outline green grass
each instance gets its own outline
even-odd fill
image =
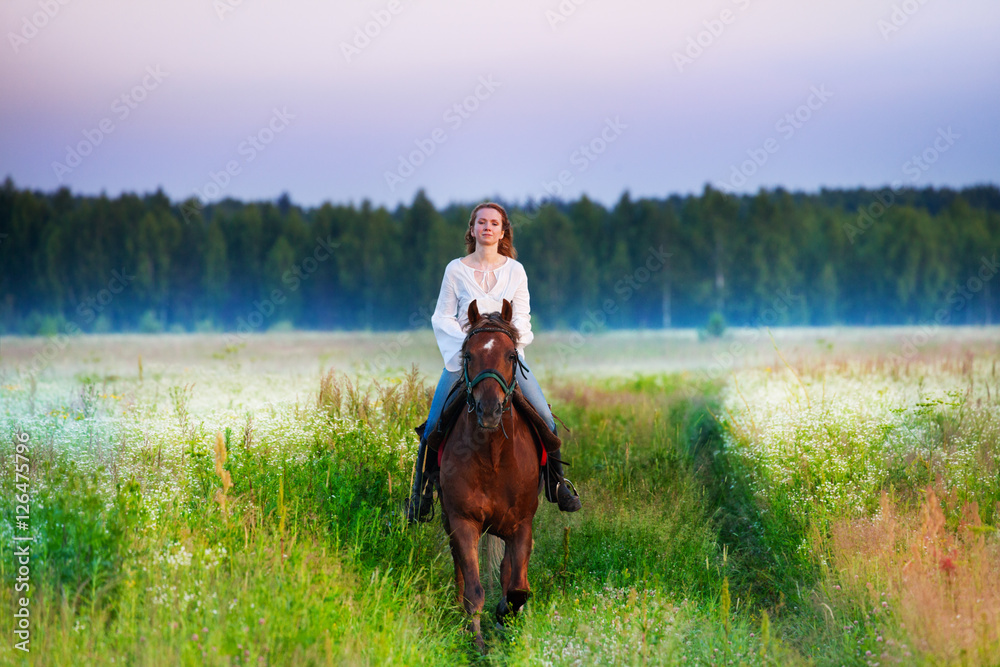
[[[539,509],[529,576],[534,594],[520,620],[502,634],[487,625],[488,656],[475,652],[454,595],[452,562],[440,522],[407,528],[402,514],[417,443],[412,429],[427,413],[430,386],[417,373],[391,372],[376,378],[333,372],[275,372],[263,351],[240,350],[166,366],[149,360],[130,371],[112,349],[99,353],[108,366],[58,370],[31,384],[6,376],[0,386],[6,437],[0,448],[0,469],[12,490],[16,432],[31,435],[31,655],[0,647],[0,664],[258,665],[343,664],[705,664],[870,664],[895,660],[928,664],[993,664],[998,658],[998,633],[975,621],[964,644],[912,629],[951,623],[940,610],[957,606],[996,619],[1000,602],[975,582],[993,582],[1000,569],[996,514],[1000,509],[1000,407],[994,350],[988,347],[972,359],[942,349],[906,367],[854,356],[832,364],[829,349],[792,358],[792,366],[753,367],[717,381],[685,372],[580,376],[542,382],[566,427],[564,451],[585,510],[566,516],[546,502]],[[15,610],[13,490],[0,499],[0,608]],[[920,544],[934,545],[937,561],[912,557]],[[486,610],[490,613],[500,592],[488,577]],[[217,433],[225,446],[225,464],[216,455]],[[927,486],[937,488],[939,501],[928,502]],[[941,613],[913,617],[910,607]],[[920,605],[906,591],[923,591]]]

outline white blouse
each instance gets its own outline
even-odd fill
[[[488,291],[476,280],[476,270],[457,259],[452,260],[446,267],[434,314],[431,319],[433,330],[447,370],[454,372],[461,369],[460,351],[465,338],[468,325],[468,306],[475,299],[480,313],[500,312],[504,298],[512,303],[513,311],[512,323],[518,331],[520,340],[518,351],[523,358],[525,348],[533,339],[530,323],[530,306],[526,274],[522,264],[508,256],[505,263],[491,272],[485,272],[484,280],[489,284],[489,275],[495,276],[495,282]]]

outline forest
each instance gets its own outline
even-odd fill
[[[719,313],[730,326],[953,324],[991,324],[1000,309],[1000,287],[993,284],[1000,250],[1000,191],[994,184],[962,188],[824,189],[814,194],[766,188],[752,195],[732,195],[707,185],[700,194],[634,198],[626,191],[610,209],[584,196],[573,201],[505,202],[512,221],[515,247],[529,277],[533,326],[540,328],[637,328],[702,327]],[[464,252],[463,235],[474,201],[437,207],[421,190],[409,205],[389,210],[368,202],[299,207],[286,194],[273,201],[171,201],[164,193],[82,196],[63,188],[51,194],[19,188],[8,177],[0,189],[0,331],[6,334],[56,334],[69,328],[86,332],[135,331],[395,330],[428,326],[446,263]]]

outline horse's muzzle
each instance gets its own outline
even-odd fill
[[[476,401],[476,408],[477,422],[480,428],[493,431],[499,427],[503,412],[501,403],[496,403],[491,407],[484,408],[483,404],[479,401]]]

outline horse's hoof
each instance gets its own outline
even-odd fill
[[[504,625],[510,620],[511,609],[509,604],[507,602],[507,598],[500,598],[500,602],[497,603],[496,615],[497,627],[502,629]]]
[[[507,605],[509,608],[510,612],[514,614],[518,613],[528,600],[530,596],[530,591],[526,590],[515,590],[507,591],[506,600]]]
[[[506,598],[502,598],[497,605],[495,612],[495,617],[498,628],[502,628],[504,622],[509,612],[509,607],[508,609]]]

